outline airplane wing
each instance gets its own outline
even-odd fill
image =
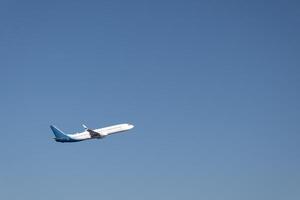
[[[83,126],[88,133],[89,131],[89,133],[92,139],[93,138],[101,138],[105,136],[101,135],[101,133],[95,131],[90,129],[85,125],[83,123],[82,127]]]
[[[85,130],[88,132],[89,132],[89,133],[92,139],[93,138],[100,138],[104,136],[99,133],[90,129]]]

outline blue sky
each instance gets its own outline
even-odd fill
[[[295,200],[300,198],[300,146],[300,93],[300,37],[300,4],[296,1],[67,1],[7,1],[0,1],[0,90],[1,94],[0,113],[1,128],[0,151],[0,199],[7,199],[116,199],[178,199],[279,200],[284,199]],[[124,122],[133,123],[136,127],[132,131],[104,139],[71,144],[54,143],[49,125],[54,124],[66,132],[80,131],[82,122],[93,128]]]

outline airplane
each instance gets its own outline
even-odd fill
[[[63,142],[61,143],[70,142],[77,142],[85,140],[94,139],[102,139],[107,136],[113,134],[130,130],[130,129],[134,128],[134,125],[126,123],[127,124],[120,124],[106,127],[94,130],[90,129],[86,126],[84,124],[82,125],[85,130],[86,131],[78,133],[70,134],[66,134],[62,131],[56,127],[52,125],[50,127],[53,132],[56,138],[52,138],[57,142]]]

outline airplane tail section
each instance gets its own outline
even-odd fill
[[[52,130],[54,134],[57,139],[69,139],[69,137],[63,132],[56,127],[51,125],[50,127]]]

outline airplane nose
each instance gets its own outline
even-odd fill
[[[134,125],[130,124],[128,124],[129,129],[135,128],[134,127]]]

